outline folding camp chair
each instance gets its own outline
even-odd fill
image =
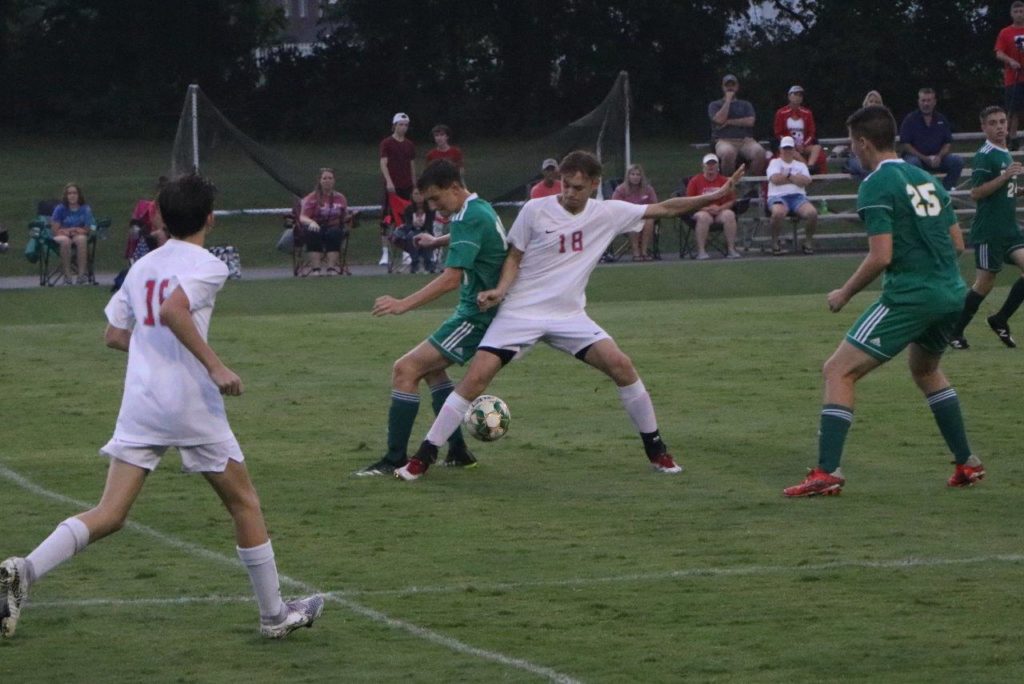
[[[388,192],[386,211],[382,218],[381,225],[381,234],[387,241],[389,257],[387,267],[389,273],[400,271],[407,255],[400,245],[395,244],[392,240],[392,236],[395,230],[403,224],[404,218],[404,211],[412,203],[393,192]]]
[[[696,258],[697,251],[696,236],[696,223],[691,213],[677,218],[677,228],[679,232],[679,258]],[[715,221],[710,227],[706,245],[706,248],[713,249],[723,255],[727,255],[727,250],[722,223]],[[739,225],[739,217],[748,210],[751,202],[751,197],[744,197],[736,200],[732,208]],[[686,188],[691,177],[684,177],[680,187],[672,196],[684,196]]]
[[[37,217],[28,223],[29,240],[24,253],[28,261],[39,264],[40,286],[55,286],[63,276],[60,260],[60,247],[53,237],[50,221],[50,217],[59,201],[53,200],[42,200],[37,203]],[[104,218],[96,220],[96,225],[92,226],[86,244],[87,255],[85,275],[89,284],[96,284],[95,273],[95,257],[98,239],[106,239],[112,220]],[[71,247],[71,270],[73,275],[79,276],[76,256],[78,247],[73,243]]]

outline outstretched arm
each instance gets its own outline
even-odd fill
[[[189,299],[179,286],[161,305],[159,313],[161,323],[167,326],[175,336],[203,365],[222,394],[237,396],[243,393],[243,386],[240,377],[223,364],[212,348],[202,337],[192,318]]]
[[[441,274],[419,290],[401,299],[386,295],[376,298],[372,311],[374,316],[399,315],[430,302],[458,288],[462,280],[463,269],[447,267]]]
[[[735,185],[743,177],[745,170],[745,165],[741,165],[721,188],[714,193],[690,197],[682,197],[672,198],[656,204],[648,205],[643,217],[645,219],[669,218],[694,212],[734,192]]]
[[[485,311],[501,303],[506,295],[508,290],[517,277],[524,252],[515,247],[510,245],[507,252],[506,259],[503,264],[501,274],[497,286],[493,289],[480,292],[477,296],[477,302],[481,311]]]

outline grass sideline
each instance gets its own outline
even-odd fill
[[[840,315],[825,312],[822,295],[851,271],[855,258],[602,268],[593,276],[590,311],[632,356],[651,390],[666,439],[688,469],[680,478],[648,473],[640,449],[609,383],[591,370],[543,347],[505,371],[491,389],[511,405],[514,422],[505,440],[476,448],[482,466],[462,473],[438,469],[413,485],[349,475],[380,454],[391,360],[438,324],[450,302],[395,318],[375,320],[366,311],[380,289],[415,288],[417,279],[229,283],[218,304],[210,341],[247,383],[247,392],[227,407],[267,511],[282,572],[397,620],[582,681],[718,682],[869,681],[1021,681],[1019,514],[1024,498],[1012,409],[1019,393],[1005,378],[1016,357],[976,323],[970,353],[951,355],[945,365],[962,397],[972,442],[991,472],[986,482],[968,491],[946,490],[949,460],[926,407],[899,359],[864,382],[843,466],[850,484],[842,498],[785,501],[779,493],[813,463],[820,396],[819,366],[873,294],[863,293]],[[258,640],[245,574],[127,530],[83,553],[37,586],[15,639],[0,643],[0,674],[21,681],[357,681],[539,681],[545,677],[435,643],[332,602],[317,627],[277,644]],[[98,497],[106,464],[93,451],[109,437],[120,398],[124,359],[100,344],[102,297],[93,288],[4,293],[0,321],[0,379],[8,415],[0,463],[50,491],[88,502]],[[146,485],[132,519],[218,554],[233,555],[228,520],[204,482],[175,472],[177,457],[171,456]],[[25,552],[75,509],[0,479],[0,555]],[[421,436],[429,421],[425,405],[413,436]],[[1006,291],[1000,288],[984,305],[996,306]]]

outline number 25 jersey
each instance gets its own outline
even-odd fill
[[[179,287],[189,300],[192,318],[202,338],[206,340],[216,296],[228,276],[227,266],[202,247],[172,238],[162,247],[149,253],[131,267],[120,290],[112,297],[105,309],[108,322],[118,328],[132,330],[122,402],[113,438],[128,442],[149,445],[189,446],[221,442],[233,436],[227,419],[222,396],[203,365],[160,320],[159,306]]]

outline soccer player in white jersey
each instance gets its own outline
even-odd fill
[[[683,471],[670,454],[659,433],[652,401],[630,358],[621,351],[611,336],[587,316],[585,291],[590,275],[610,242],[619,234],[640,231],[647,219],[668,218],[695,211],[730,193],[743,173],[742,167],[715,193],[692,197],[673,198],[657,204],[639,205],[615,200],[599,201],[590,198],[601,182],[601,163],[589,152],[578,151],[568,154],[559,166],[562,183],[561,194],[527,201],[508,234],[509,249],[497,287],[477,294],[481,310],[502,305],[484,336],[466,374],[446,400],[416,455],[394,474],[404,480],[417,480],[436,459],[438,449],[458,427],[471,401],[480,395],[503,366],[541,340],[604,372],[616,384],[621,401],[641,437],[647,456],[656,472],[675,473]]]
[[[163,454],[173,445],[180,452],[184,471],[202,473],[224,503],[234,521],[238,555],[248,572],[259,605],[261,635],[280,639],[299,627],[310,626],[323,610],[324,598],[318,595],[287,602],[282,601],[274,554],[256,492],[249,477],[242,453],[227,421],[222,394],[237,396],[243,392],[242,380],[222,362],[206,340],[215,297],[229,275],[226,265],[202,247],[213,224],[214,185],[197,174],[172,180],[159,194],[158,207],[172,239],[134,264],[124,282],[105,308],[108,324],[104,337],[108,347],[128,352],[124,394],[113,437],[100,451],[111,460],[101,501],[89,511],[66,519],[25,558],[11,557],[0,563],[0,636],[13,637],[30,586],[91,543],[121,529],[148,473],[157,467]]]

